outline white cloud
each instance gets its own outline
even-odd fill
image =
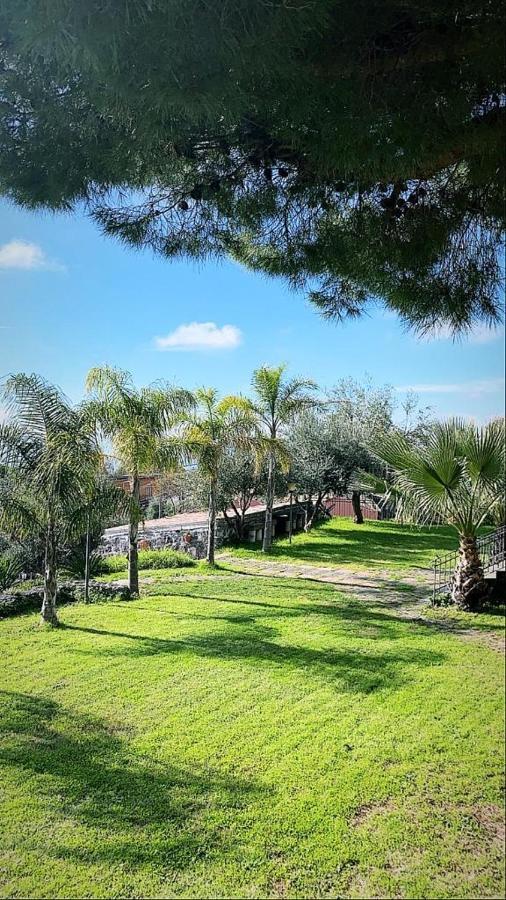
[[[242,341],[242,333],[237,327],[229,324],[219,327],[213,322],[195,322],[187,324],[182,324],[166,336],[154,338],[157,349],[165,351],[176,350],[190,351],[197,350],[231,349],[239,346]]]
[[[420,394],[465,394],[471,397],[477,397],[484,394],[488,394],[503,390],[504,386],[504,378],[497,378],[457,383],[426,383],[397,386],[396,391],[403,393],[410,391]]]
[[[63,271],[65,267],[62,264],[47,257],[41,247],[37,244],[21,240],[14,239],[0,246],[0,269],[43,270]]]

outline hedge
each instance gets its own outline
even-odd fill
[[[186,553],[169,549],[160,549],[158,550],[140,550],[138,556],[138,564],[140,569],[179,568],[194,567],[196,564],[194,559]],[[102,557],[100,564],[100,570],[101,574],[107,574],[118,573],[127,571],[128,564],[126,555],[111,555]]]

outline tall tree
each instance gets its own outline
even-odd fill
[[[336,427],[341,433],[346,434],[348,441],[356,447],[356,467],[375,471],[378,465],[367,448],[374,444],[375,438],[382,435],[392,427],[396,401],[392,387],[388,385],[378,387],[374,385],[370,377],[366,377],[362,382],[352,378],[342,378],[329,393],[329,404]],[[361,485],[356,480],[350,482],[351,498],[355,524],[363,524],[363,515],[361,505]]]
[[[54,626],[58,625],[56,606],[59,553],[64,545],[75,533],[75,513],[94,478],[100,462],[100,454],[92,431],[80,412],[71,408],[66,398],[54,387],[37,375],[18,374],[8,377],[4,390],[12,420],[0,427],[0,459],[6,470],[0,501],[0,524],[10,533],[19,538],[43,535],[45,543],[44,594],[41,615],[42,622]]]
[[[253,419],[249,402],[243,398],[236,396],[228,396],[220,400],[215,389],[201,389],[195,392],[195,408],[183,417],[183,425],[177,436],[188,455],[195,459],[200,473],[207,483],[208,497],[208,526],[206,559],[209,564],[214,565],[215,559],[215,544],[216,518],[218,510],[218,488],[220,472],[226,453],[231,447],[252,445]]]
[[[410,440],[399,431],[393,431],[375,443],[375,451],[393,470],[396,475],[393,486],[402,499],[402,514],[418,523],[446,522],[454,527],[459,537],[459,558],[454,575],[452,593],[454,602],[465,609],[476,608],[485,595],[486,587],[477,545],[477,535],[480,527],[503,504],[505,491],[505,442],[504,419],[480,428],[460,420],[436,423],[418,440]]]
[[[297,487],[297,491],[306,495],[308,502],[306,522],[306,530],[311,528],[324,511],[325,500],[329,495],[345,493],[349,488],[355,469],[365,464],[366,451],[357,440],[351,439],[347,431],[340,428],[336,419],[328,410],[318,412],[311,410],[298,416],[290,430],[287,438],[291,459],[290,476]]]
[[[497,318],[500,269],[497,253],[504,223],[504,6],[496,0],[360,0],[348,4],[333,0],[276,3],[170,0],[128,2],[97,0],[92,9],[80,0],[43,3],[38,0],[3,0],[0,13],[0,94],[0,189],[18,202],[64,210],[85,204],[104,230],[136,246],[149,246],[166,256],[232,254],[253,267],[284,278],[307,291],[326,316],[357,315],[378,297],[410,324],[422,330],[442,322],[457,330]]]
[[[269,550],[272,544],[272,521],[276,484],[276,467],[280,465],[288,470],[290,462],[290,456],[286,440],[286,429],[303,410],[316,407],[318,402],[313,394],[317,386],[312,380],[297,378],[285,379],[285,365],[275,367],[262,366],[253,373],[252,385],[254,394],[251,406],[256,418],[262,438],[258,445],[260,457],[266,460],[267,472],[265,521],[262,548],[264,552]]]
[[[193,403],[193,396],[187,391],[161,384],[136,389],[129,373],[107,366],[90,369],[86,383],[89,397],[84,407],[89,420],[95,423],[103,436],[111,441],[114,453],[120,464],[130,477],[128,573],[129,588],[132,595],[138,595],[139,589],[138,572],[138,529],[142,514],[140,503],[140,475],[151,470],[169,471],[177,468],[184,459],[184,449],[167,436],[167,432],[177,417]]]
[[[245,447],[231,448],[224,457],[220,471],[218,485],[218,502],[225,519],[233,529],[237,541],[243,541],[245,537],[246,514],[251,507],[253,501],[265,492],[265,466],[261,465],[255,457],[254,441],[252,447]]]

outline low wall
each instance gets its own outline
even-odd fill
[[[169,528],[168,526],[158,527],[151,525],[139,529],[138,549],[170,549],[185,552],[196,559],[205,558],[207,546],[207,525]],[[114,554],[128,554],[128,531],[115,531],[117,532],[105,531],[100,544],[99,551],[105,555]],[[217,526],[216,533],[216,547],[221,546],[225,539],[225,530],[220,522]]]
[[[207,524],[205,520],[196,524],[189,519],[188,524],[181,523],[180,516],[178,524],[171,527],[170,519],[158,525],[155,519],[139,526],[138,549],[172,549],[185,552],[197,559],[205,558],[207,547]],[[128,554],[128,528],[126,527],[106,529],[100,543],[99,552],[105,554]],[[265,516],[265,507],[252,507],[247,512],[245,520],[245,539],[250,542],[262,541]],[[289,532],[289,504],[278,504],[273,511],[273,537],[281,537]],[[216,521],[216,549],[235,537],[234,527],[221,516]],[[304,504],[294,503],[292,511],[293,532],[301,530],[304,525]]]

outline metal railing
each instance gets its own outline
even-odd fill
[[[499,570],[504,570],[506,562],[506,526],[503,526],[491,533],[477,539],[477,549],[483,568],[484,575],[489,575]],[[438,594],[451,591],[455,570],[459,556],[459,550],[436,558],[433,563],[433,602]]]

